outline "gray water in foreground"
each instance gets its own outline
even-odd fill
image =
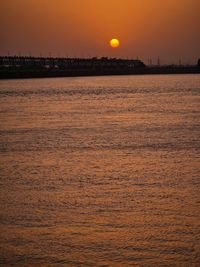
[[[0,206],[0,264],[4,266],[159,266],[200,266],[200,151],[199,135],[200,131],[200,75],[156,75],[154,76],[128,76],[40,79],[0,81]]]

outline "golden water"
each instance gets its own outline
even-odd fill
[[[126,76],[44,79],[0,81],[0,201],[1,205],[0,216],[0,263],[4,266],[151,266],[200,266],[200,199],[199,154],[200,75],[157,75],[153,76]]]

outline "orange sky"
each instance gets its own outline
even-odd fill
[[[180,57],[185,62],[195,62],[200,55],[200,18],[199,14],[200,6],[200,0],[0,0],[0,54],[19,54],[17,53],[37,55],[41,54],[47,56],[50,52],[54,56],[94,56],[125,57],[134,58],[138,56],[146,62],[149,56],[155,61],[159,55],[162,63],[177,63]],[[120,41],[120,48],[116,49],[110,48],[108,44],[111,37],[117,37]]]

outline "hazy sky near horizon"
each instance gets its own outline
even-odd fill
[[[4,55],[8,53],[13,54],[30,55],[40,55],[67,56],[85,57],[94,56],[125,57],[134,58],[138,57],[147,62],[150,57],[155,61],[159,55],[163,62],[177,63],[180,57],[184,63],[195,62],[200,55],[200,18],[199,14],[200,6],[200,0],[0,0],[0,54]],[[113,37],[120,39],[120,47],[116,49],[109,47],[109,40]]]

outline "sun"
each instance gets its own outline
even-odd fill
[[[112,48],[116,48],[119,47],[119,40],[115,38],[114,38],[110,40],[110,45]]]

